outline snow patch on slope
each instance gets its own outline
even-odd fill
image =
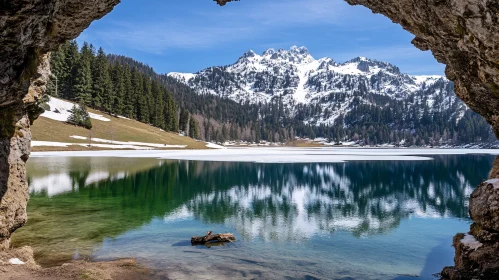
[[[157,148],[185,148],[188,146],[186,145],[170,145],[166,144],[150,143],[143,142],[123,141],[118,141],[105,139],[97,138],[91,138],[92,142],[106,143],[118,145],[126,145],[143,146]],[[69,137],[75,139],[84,140],[88,140],[88,138],[82,136],[74,135]]]
[[[227,149],[226,147],[213,143],[209,142],[207,142],[206,147],[212,149]]]
[[[196,77],[196,74],[190,73],[186,73],[172,72],[167,75],[178,80],[179,81],[184,83],[187,84],[189,80],[190,80]]]
[[[154,149],[150,147],[138,146],[134,145],[116,144],[97,144],[93,143],[89,145],[90,144],[78,143],[60,142],[42,141],[32,141],[31,146],[34,147],[66,147],[74,145],[89,148],[96,147],[94,148],[115,149],[120,149],[143,150],[149,150]]]
[[[63,122],[67,121],[71,114],[72,107],[76,104],[63,100],[51,96],[47,104],[50,106],[50,110],[45,112],[40,116]],[[102,115],[88,112],[91,119],[107,122],[112,121]]]

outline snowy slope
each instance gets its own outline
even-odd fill
[[[333,113],[318,115],[308,121],[317,124],[332,124],[339,116],[347,113],[357,104],[367,104],[379,106],[384,106],[380,101],[384,97],[393,100],[407,100],[414,105],[425,101],[431,108],[438,99],[438,107],[434,110],[445,110],[457,105],[457,114],[463,115],[467,107],[458,100],[453,92],[453,86],[451,82],[442,76],[412,76],[402,73],[399,68],[388,63],[369,59],[364,57],[359,57],[340,64],[328,57],[317,59],[312,57],[307,48],[294,46],[287,50],[282,49],[276,50],[270,48],[260,55],[250,50],[244,54],[233,65],[207,68],[194,74],[186,73],[169,73],[168,75],[189,86],[200,94],[212,94],[229,98],[237,102],[246,101],[253,103],[268,102],[275,98],[279,98],[290,111],[298,104],[306,106],[320,106],[324,111],[327,107]]]
[[[48,103],[50,110],[44,112],[41,116],[44,117],[59,121],[66,122],[71,114],[72,109],[75,104],[64,100],[53,97],[51,97]],[[88,112],[91,119],[107,122],[111,121],[111,120],[101,115]]]

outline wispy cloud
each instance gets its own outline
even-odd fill
[[[125,45],[129,48],[155,54],[160,54],[169,49],[176,48],[188,48],[195,49],[212,47],[232,41],[241,39],[251,34],[254,30],[250,27],[221,27],[193,26],[186,28],[181,24],[170,22],[161,22],[163,23],[145,24],[140,25],[132,24],[118,24],[114,27],[104,30],[97,31],[95,34],[109,45]]]
[[[205,48],[216,47],[228,43],[251,39],[260,36],[269,36],[274,33],[283,32],[283,29],[306,25],[340,25],[344,23],[345,13],[342,1],[310,0],[306,1],[298,0],[261,1],[247,9],[233,10],[221,10],[216,13],[193,13],[166,21],[152,18],[148,21],[134,22],[130,20],[126,22],[114,22],[110,25],[87,36],[97,36],[101,40],[111,45],[124,45],[130,48],[156,54],[160,54],[170,49],[181,48]]]

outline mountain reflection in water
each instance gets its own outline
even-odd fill
[[[284,242],[302,243],[317,236],[328,236],[335,232],[344,231],[361,238],[388,234],[399,227],[402,221],[413,218],[462,219],[467,220],[467,200],[474,187],[486,177],[494,157],[481,155],[436,155],[432,161],[371,161],[367,162],[271,164],[254,163],[144,160],[136,159],[102,159],[97,168],[85,163],[96,159],[53,158],[48,165],[42,158],[34,158],[29,163],[28,174],[31,193],[29,208],[30,222],[15,236],[14,245],[32,244],[42,264],[57,264],[71,258],[76,248],[81,255],[91,255],[94,248],[107,238],[115,238],[131,230],[140,228],[156,219],[161,219],[165,227],[185,221],[199,221],[205,225],[222,225],[233,230],[242,240],[267,243]],[[60,255],[54,260],[48,250],[59,247]],[[64,172],[46,167],[51,165],[65,166]]]

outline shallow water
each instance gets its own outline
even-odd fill
[[[16,246],[28,244],[34,247],[38,261],[47,266],[59,264],[72,258],[89,258],[93,260],[133,257],[155,269],[168,271],[170,277],[181,279],[239,279],[243,278],[286,279],[397,279],[434,279],[432,275],[453,262],[452,237],[458,232],[468,232],[467,200],[475,185],[486,178],[494,157],[489,155],[424,155],[434,160],[416,161],[357,161],[342,163],[250,163],[187,161],[122,158],[34,158],[29,161],[28,172],[31,194],[28,210],[30,219],[27,225],[17,232],[13,241]],[[224,246],[190,246],[190,236],[202,235],[208,230],[234,233],[238,241]]]

